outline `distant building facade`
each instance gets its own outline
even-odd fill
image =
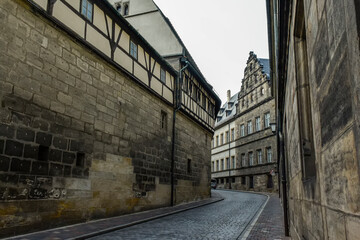
[[[198,76],[186,56],[177,62],[187,67],[182,70],[173,68],[107,1],[97,0],[46,1],[38,0],[0,1],[1,29],[0,54],[0,237],[133,212],[210,197],[210,144],[213,132],[215,117],[221,103],[209,84]],[[187,80],[191,87],[188,91],[193,93],[189,107],[183,101],[185,94],[181,84]]]
[[[270,123],[275,123],[275,102],[271,92],[269,69],[269,61],[266,59],[259,59],[252,51],[250,53],[242,82],[241,91],[232,97],[225,103],[218,113],[215,128],[212,153],[212,178],[217,179],[220,187],[245,190],[264,191],[278,191],[277,156],[276,151],[277,147],[276,138],[270,127]]]
[[[268,0],[268,9],[271,65],[274,95],[276,99],[276,108],[278,119],[279,152],[281,179],[281,192],[284,209],[286,228],[292,239],[343,239],[352,240],[359,239],[360,233],[360,104],[359,98],[360,94],[360,4],[358,0],[321,1],[307,0],[286,1]]]

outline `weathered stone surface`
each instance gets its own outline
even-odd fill
[[[33,13],[31,8],[25,7],[30,2],[8,1],[0,1],[0,10],[9,3],[22,11],[6,11],[7,19],[13,23],[1,22],[0,26],[3,38],[13,38],[14,31],[19,35],[12,43],[1,43],[0,75],[9,77],[0,80],[1,92],[7,93],[0,96],[0,172],[0,206],[17,206],[10,215],[11,226],[21,226],[16,233],[79,222],[101,217],[108,217],[131,212],[170,205],[170,182],[172,125],[173,107],[135,82],[133,78],[113,66],[72,38],[69,34],[56,28],[42,16]],[[177,118],[177,149],[175,153],[177,162],[175,204],[208,197],[209,191],[210,168],[208,166],[211,132],[205,129],[179,111]],[[14,234],[14,228],[7,228],[1,232],[0,237]],[[167,113],[165,129],[161,127],[161,112]],[[191,159],[191,172],[187,170],[187,159]],[[5,194],[6,188],[12,189]],[[0,223],[4,219],[0,215]]]

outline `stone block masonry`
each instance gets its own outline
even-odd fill
[[[172,118],[173,106],[133,81],[130,76],[119,70],[57,28],[48,20],[33,12],[26,1],[14,0],[2,0],[0,4],[0,117],[0,219],[1,237],[84,221],[169,205],[170,199]],[[179,112],[176,127],[178,133],[176,137],[175,196],[176,203],[204,198],[209,196],[210,167],[208,161],[210,157],[210,141],[212,133],[191,120],[183,114]]]

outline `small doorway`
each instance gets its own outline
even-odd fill
[[[250,189],[254,188],[254,181],[253,176],[250,176],[249,179],[249,188],[252,188]]]
[[[273,180],[272,175],[267,175],[268,178],[267,181],[268,179],[267,184],[267,188],[273,188]]]

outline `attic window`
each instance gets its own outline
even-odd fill
[[[117,3],[116,8],[117,12],[121,14],[121,3]]]
[[[129,5],[130,4],[126,3],[124,5],[124,16],[130,15],[129,14]]]
[[[223,117],[217,117],[217,122],[220,122],[222,118]]]
[[[234,103],[230,102],[228,104],[228,108],[232,108],[233,104]]]
[[[226,112],[226,116],[229,116],[230,115],[232,111],[231,110],[227,110]]]

